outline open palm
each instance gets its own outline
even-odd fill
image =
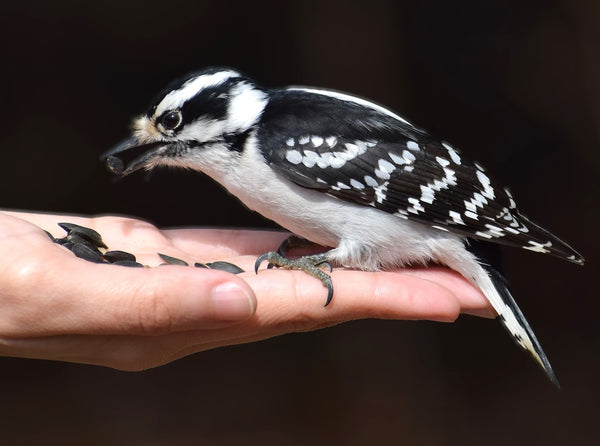
[[[88,218],[84,217],[0,211],[0,244],[3,254],[0,260],[0,355],[50,359],[96,364],[127,370],[139,370],[154,367],[193,353],[220,346],[255,341],[294,331],[308,331],[359,318],[422,319],[453,321],[461,312],[489,317],[493,316],[484,297],[458,274],[441,267],[406,269],[390,272],[361,272],[335,268],[332,274],[335,291],[333,302],[324,308],[327,292],[319,281],[299,271],[261,269],[256,275],[252,268],[257,256],[278,246],[289,234],[283,232],[215,229],[183,229],[161,230],[146,222],[130,218],[108,216]],[[55,224],[65,221],[96,229],[110,248],[134,253],[140,262],[152,268],[135,268],[87,262],[49,239],[41,228],[61,237],[66,234]],[[192,263],[224,260],[242,267],[246,272],[236,275],[216,270],[179,266],[157,266],[162,262],[157,251]]]

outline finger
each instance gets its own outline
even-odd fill
[[[247,319],[255,312],[256,298],[250,287],[238,277],[219,271],[173,266],[154,268],[128,268],[112,265],[93,264],[70,256],[56,268],[46,268],[52,261],[41,261],[42,267],[23,266],[11,277],[18,277],[0,303],[0,331],[3,336],[33,336],[69,334],[126,334],[155,335],[193,329],[221,326]],[[26,304],[21,297],[24,293],[35,297]]]
[[[473,285],[466,279],[458,273],[445,267],[434,266],[425,268],[408,268],[402,271],[405,274],[410,275],[434,282],[452,291],[459,300],[461,308],[461,313],[487,318],[495,318],[497,315],[491,307],[487,299],[480,290]]]
[[[299,271],[271,270],[261,270],[258,275],[247,273],[243,276],[255,290],[258,297],[259,305],[254,317],[238,325],[202,332],[173,333],[153,344],[151,352],[164,352],[160,361],[168,362],[189,354],[220,346],[255,341],[294,331],[309,331],[356,319],[367,318],[406,319],[427,319],[446,322],[456,320],[460,311],[460,301],[450,289],[433,281],[401,272],[385,272],[371,273],[337,270],[333,274],[335,293],[334,299],[329,306],[324,307],[327,291],[319,281]],[[453,275],[451,271],[441,268],[438,276]],[[180,346],[174,350],[173,345]]]
[[[439,266],[416,268],[406,268],[395,271],[378,273],[354,272],[358,274],[356,282],[352,281],[351,292],[368,293],[372,283],[363,280],[363,275],[372,274],[379,274],[383,278],[380,285],[384,291],[370,291],[371,293],[380,292],[384,296],[401,296],[400,292],[409,290],[414,293],[418,293],[422,297],[413,299],[413,308],[416,312],[421,311],[428,301],[428,296],[438,303],[442,303],[437,299],[456,299],[460,308],[460,313],[468,314],[480,317],[493,318],[497,316],[482,292],[458,273],[448,268]],[[407,288],[407,284],[394,281],[406,276],[422,279],[418,284],[410,282],[412,286],[420,285],[422,289]],[[451,311],[445,315],[433,320],[453,320]],[[334,280],[335,295],[340,295],[340,284]],[[406,303],[406,297],[402,301],[397,299],[394,301],[398,304]],[[341,286],[346,287],[349,283],[342,280]],[[312,280],[312,285],[320,284],[319,281]],[[243,260],[241,265],[249,269]],[[398,278],[388,275],[399,274]],[[445,310],[451,310],[451,307],[445,307]],[[448,297],[446,292],[454,297]]]
[[[334,270],[332,277],[334,285],[334,295],[332,303],[324,308],[327,291],[319,281],[299,271],[261,270],[257,276],[250,275],[245,278],[259,296],[260,304],[256,317],[263,318],[265,323],[275,320],[283,321],[287,319],[304,320],[320,323],[330,321],[339,321],[370,317],[392,319],[426,319],[440,321],[454,321],[460,312],[460,302],[455,294],[447,288],[434,282],[401,272],[361,272],[342,270]]]

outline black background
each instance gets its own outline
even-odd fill
[[[600,348],[597,281],[600,112],[600,8],[596,2],[502,0],[454,2],[431,0],[416,2],[197,2],[163,1],[81,2],[61,0],[52,2],[14,2],[0,6],[0,152],[2,159],[1,206],[8,208],[91,214],[118,213],[141,217],[160,225],[271,226],[200,174],[162,170],[148,180],[140,173],[115,184],[98,160],[98,155],[127,135],[130,119],[142,111],[157,91],[176,76],[210,65],[233,65],[268,86],[294,84],[313,85],[349,91],[385,104],[483,163],[497,180],[510,186],[522,211],[580,249],[588,261],[584,268],[524,251],[503,250],[511,287],[551,359],[563,388],[557,392],[530,358],[513,345],[498,323],[462,316],[454,325],[425,322],[359,321],[317,332],[289,335],[257,343],[207,351],[150,371],[130,373],[90,366],[9,358],[0,358],[0,440],[12,443],[152,444],[364,444],[368,442],[441,445],[594,444],[598,439]]]

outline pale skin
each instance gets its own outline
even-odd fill
[[[357,319],[372,318],[413,320],[418,319],[452,322],[462,313],[485,317],[495,316],[484,296],[461,276],[446,268],[433,267],[381,272],[361,272],[335,267],[332,276],[335,292],[332,303],[324,308],[327,292],[319,281],[302,272],[262,268],[257,275],[252,268],[256,257],[277,247],[289,234],[284,232],[216,229],[183,229],[161,230],[142,220],[115,216],[85,217],[24,212],[0,211],[0,355],[88,363],[126,370],[143,370],[161,365],[190,354],[217,347],[256,341],[291,332],[310,331]],[[52,242],[42,228],[61,238],[66,234],[55,223],[65,221],[96,229],[110,248],[132,252],[147,269],[93,263],[77,258],[67,249]],[[191,263],[225,260],[241,267],[247,272],[235,275],[220,271],[180,266],[157,266],[162,262],[157,251]]]

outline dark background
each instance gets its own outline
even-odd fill
[[[512,289],[552,361],[563,388],[556,391],[531,359],[513,344],[497,322],[462,316],[454,325],[425,322],[359,321],[312,333],[289,335],[265,341],[200,353],[153,370],[131,373],[90,366],[0,357],[0,440],[7,444],[60,444],[66,442],[93,444],[364,444],[368,442],[435,445],[594,444],[598,440],[600,349],[597,290],[600,103],[600,7],[597,2],[504,0],[455,2],[432,0],[413,2],[197,2],[163,1],[81,2],[61,0],[52,2],[13,2],[0,6],[0,146],[2,161],[1,206],[9,208],[92,214],[119,213],[145,218],[159,225],[271,226],[202,175],[163,170],[147,181],[140,173],[115,184],[98,160],[98,155],[127,135],[129,122],[167,82],[184,73],[214,64],[235,66],[266,85],[305,84],[345,90],[386,104],[483,163],[498,181],[510,186],[524,212],[576,246],[588,259],[584,268],[524,251],[504,249],[506,268]]]

